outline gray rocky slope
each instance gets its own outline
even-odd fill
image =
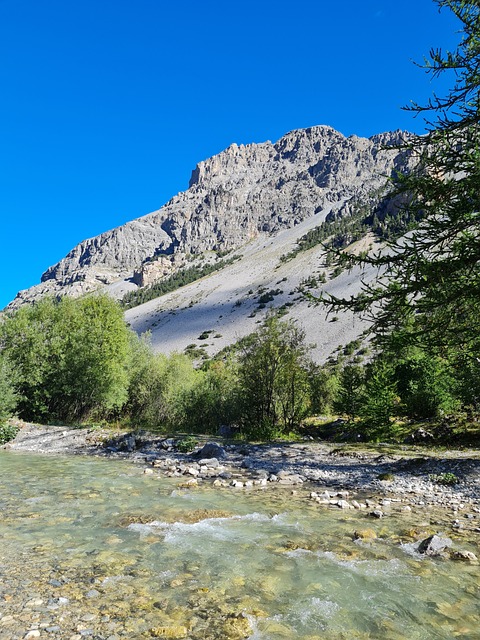
[[[318,126],[288,133],[275,144],[270,142],[238,146],[234,143],[224,151],[198,164],[191,177],[189,189],[178,194],[160,209],[112,230],[78,244],[59,262],[44,273],[40,284],[18,294],[16,303],[47,294],[78,295],[122,279],[132,278],[135,271],[140,284],[142,267],[147,259],[159,254],[170,256],[167,260],[181,263],[181,256],[201,254],[206,251],[226,251],[237,248],[264,233],[270,234],[294,226],[318,213],[333,203],[345,202],[354,197],[365,197],[385,183],[385,177],[405,164],[404,153],[382,147],[399,142],[400,132],[380,134],[368,139],[352,136],[347,138],[330,127]]]
[[[403,151],[385,148],[398,144],[404,134],[397,132],[380,134],[370,138],[346,137],[326,125],[289,132],[276,143],[232,145],[224,151],[198,164],[192,174],[188,190],[180,193],[158,210],[79,244],[63,259],[44,273],[40,284],[19,293],[10,308],[45,295],[80,295],[103,287],[119,298],[126,291],[145,286],[200,258],[214,261],[225,251],[239,258],[235,263],[199,282],[128,311],[127,319],[138,332],[151,330],[154,349],[166,351],[182,350],[206,330],[219,337],[213,342],[201,342],[210,354],[253,329],[261,317],[258,307],[258,291],[270,287],[278,290],[274,306],[287,305],[289,312],[307,329],[307,337],[317,344],[317,360],[326,356],[333,346],[358,335],[359,326],[346,316],[339,324],[326,322],[295,294],[307,277],[317,272],[323,254],[320,247],[299,255],[292,261],[282,264],[280,257],[291,250],[305,232],[319,225],[331,211],[337,216],[346,215],[359,203],[371,204],[393,171],[405,169],[410,161]],[[329,280],[326,289],[345,294],[358,289],[360,273],[352,273]]]

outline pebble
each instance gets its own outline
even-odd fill
[[[54,579],[50,579],[52,580],[49,580],[48,584],[54,587],[61,587],[62,585],[62,583],[58,580]]]
[[[97,616],[95,614],[89,613],[91,614],[85,614],[85,615],[81,617],[81,620],[85,622],[90,622],[94,620]]]

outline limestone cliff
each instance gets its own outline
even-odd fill
[[[184,263],[185,258],[211,251],[222,252],[238,248],[261,234],[271,234],[296,225],[336,203],[345,203],[347,212],[349,201],[368,201],[372,193],[382,188],[392,171],[405,168],[408,161],[404,152],[385,148],[399,143],[402,134],[398,132],[380,134],[367,139],[354,136],[346,137],[326,125],[289,132],[276,143],[240,145],[233,144],[224,151],[198,164],[192,174],[188,190],[177,195],[160,209],[96,237],[83,241],[70,251],[67,256],[43,274],[40,284],[19,293],[13,302],[12,307],[46,294],[61,295],[78,295],[121,280],[150,284],[156,273],[161,277]],[[155,267],[151,262],[161,256],[161,262]]]

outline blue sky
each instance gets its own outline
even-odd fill
[[[412,62],[421,62],[432,46],[452,49],[458,40],[459,23],[431,0],[346,0],[334,2],[323,0],[164,1],[160,0],[0,0],[0,310],[19,290],[40,282],[41,274],[79,242],[160,207],[177,192],[186,189],[195,164],[234,143],[274,141],[292,129],[327,123],[347,135],[369,136],[382,131],[399,128],[422,132],[424,122],[401,110],[411,99],[424,104],[435,89],[440,95],[446,86],[433,81]]]

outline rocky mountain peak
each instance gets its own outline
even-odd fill
[[[369,139],[354,136],[346,137],[326,125],[290,131],[276,142],[242,145],[233,144],[218,154],[199,163],[192,173],[188,189],[176,195],[160,209],[77,245],[59,262],[44,273],[40,284],[20,293],[10,306],[14,307],[43,295],[79,295],[123,280],[128,287],[137,286],[132,282],[142,282],[142,269],[147,268],[150,283],[157,272],[151,264],[162,258],[157,277],[165,277],[165,273],[171,271],[164,258],[168,255],[174,270],[184,264],[185,258],[209,252],[224,252],[238,248],[261,234],[271,234],[294,226],[336,204],[340,207],[352,200],[369,199],[371,193],[383,187],[387,175],[409,163],[405,153],[387,146],[397,144],[403,134],[398,132],[380,134]]]

